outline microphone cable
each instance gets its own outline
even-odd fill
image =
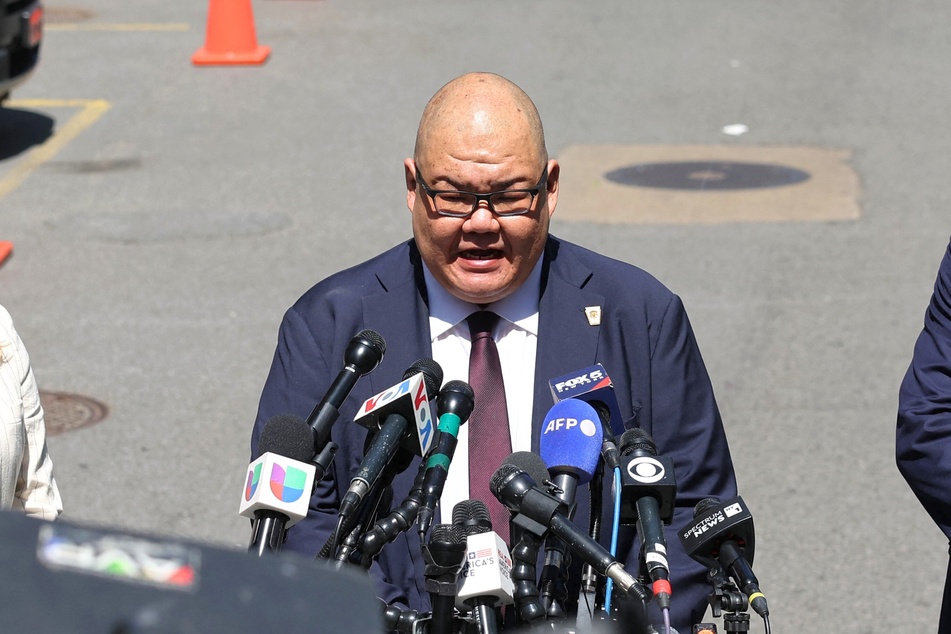
[[[612,525],[612,534],[610,548],[611,555],[616,558],[617,554],[621,508],[621,497],[622,479],[620,467],[614,467],[614,515]],[[604,608],[606,614],[610,615],[613,587],[613,581],[610,577],[606,579],[605,590],[605,601]],[[661,609],[664,622],[664,626],[665,634],[671,634],[670,612],[668,607]],[[766,634],[770,634],[768,624]]]
[[[614,501],[614,515],[612,523],[612,533],[610,549],[611,556],[616,558],[620,519],[621,493],[621,477],[620,466],[613,469],[614,475],[614,485],[613,489]],[[604,607],[606,614],[610,614],[613,589],[613,581],[610,577],[606,580],[605,591],[605,602]]]

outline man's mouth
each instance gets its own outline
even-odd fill
[[[500,251],[492,249],[480,249],[476,250],[471,250],[463,251],[460,255],[462,258],[470,260],[481,260],[496,259],[500,257],[501,255]]]

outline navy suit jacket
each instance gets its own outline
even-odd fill
[[[548,380],[601,362],[612,379],[626,427],[641,426],[654,438],[659,454],[673,458],[678,488],[676,515],[667,533],[673,591],[672,624],[683,632],[703,617],[708,590],[703,569],[683,552],[677,533],[691,522],[693,505],[707,497],[729,498],[737,495],[733,467],[712,388],[681,300],[645,271],[550,236],[545,251],[539,314],[532,439],[536,454],[543,418],[553,403]],[[330,473],[316,487],[308,517],[290,529],[284,549],[315,556],[335,527],[337,505],[362,460],[366,431],[352,423],[355,411],[366,399],[399,382],[405,369],[418,359],[432,357],[427,302],[419,253],[412,239],[364,263],[331,276],[308,291],[285,313],[271,370],[263,392],[252,437],[252,455],[256,457],[258,439],[266,421],[285,412],[306,418],[342,368],[346,343],[362,329],[371,328],[383,336],[388,347],[380,366],[358,382],[343,407],[331,435],[340,446]],[[422,610],[429,610],[417,535],[412,531],[386,547],[371,569],[381,598]],[[623,527],[618,556],[628,570],[637,573],[637,542],[632,528]],[[417,470],[416,463],[393,480],[394,504],[399,504],[410,489]],[[587,487],[579,489],[577,522],[586,529],[589,510]],[[583,309],[587,306],[602,306],[601,325],[590,326]],[[605,534],[609,539],[612,504],[605,499]]]
[[[925,315],[924,326],[916,342],[912,360],[900,388],[896,442],[896,454],[898,467],[924,507],[941,530],[951,540],[951,431],[951,244],[940,265],[931,300]],[[946,586],[939,631],[951,631],[951,569],[949,569],[949,582]]]

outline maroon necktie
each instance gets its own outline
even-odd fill
[[[469,456],[469,498],[483,501],[488,507],[494,531],[508,544],[509,538],[509,511],[494,497],[489,488],[490,479],[497,469],[511,453],[511,447],[506,400],[499,356],[492,332],[499,319],[497,314],[487,311],[480,311],[471,314],[467,319],[472,343],[469,362],[469,381],[475,396],[475,406],[468,420]]]

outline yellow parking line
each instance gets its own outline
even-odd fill
[[[107,100],[78,100],[23,99],[8,101],[5,106],[15,108],[41,108],[78,107],[83,108],[72,117],[46,141],[33,149],[0,180],[0,199],[14,190],[38,167],[51,159],[64,147],[78,136],[81,132],[95,123],[112,106]]]
[[[144,23],[111,24],[97,23],[62,23],[58,24],[44,24],[44,31],[186,31],[191,28],[189,24],[183,23],[168,23],[164,24],[158,23],[152,24]]]

